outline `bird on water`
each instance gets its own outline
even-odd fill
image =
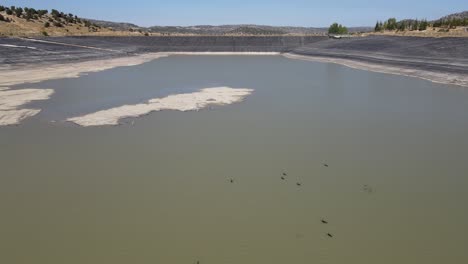
[[[325,167],[329,167],[330,166],[326,163],[323,163],[324,168]]]
[[[333,237],[333,235],[329,233],[327,233],[327,236],[331,238]]]
[[[328,221],[327,221],[323,219],[321,219],[321,222],[324,224],[328,224]]]

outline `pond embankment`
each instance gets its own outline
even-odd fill
[[[335,63],[362,70],[415,77],[435,82],[468,87],[468,41],[464,38],[430,38],[375,36],[344,39],[331,39],[321,36],[247,36],[243,37],[223,36],[165,36],[161,37],[57,37],[32,39],[28,38],[0,38],[0,125],[18,124],[21,120],[39,113],[41,109],[23,109],[23,106],[32,101],[47,99],[54,92],[49,90],[44,91],[33,89],[20,90],[12,92],[12,86],[24,83],[32,83],[53,79],[77,77],[84,73],[100,71],[116,67],[138,65],[158,58],[176,54],[191,55],[283,55],[288,58],[329,63]]]
[[[295,49],[287,56],[291,58],[339,64],[354,68],[378,72],[416,77],[440,83],[450,84],[468,87],[468,38],[438,38],[416,37],[374,36],[368,37],[335,40],[331,39],[309,44]]]

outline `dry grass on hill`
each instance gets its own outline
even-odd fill
[[[459,27],[452,29],[440,28],[428,27],[427,30],[420,31],[416,30],[412,31],[407,30],[405,31],[387,31],[381,32],[363,33],[364,36],[374,35],[393,36],[405,36],[428,37],[468,37],[468,27]]]
[[[28,20],[22,17],[18,17],[15,15],[9,15],[4,11],[0,12],[4,19],[11,22],[4,21],[0,21],[0,36],[22,36],[26,37],[41,36],[73,36],[82,35],[105,36],[140,36],[145,35],[145,32],[133,31],[117,31],[110,28],[102,27],[95,25],[88,25],[84,23],[84,21],[72,23],[62,20],[59,25],[50,14],[45,15],[36,19],[30,19]],[[47,22],[49,26],[45,26]]]

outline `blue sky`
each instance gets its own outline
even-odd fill
[[[452,13],[468,10],[468,0],[425,0],[421,1],[401,0],[336,0],[332,1],[294,0],[196,0],[130,0],[15,0],[0,0],[0,5],[12,5],[48,9],[54,8],[64,12],[76,14],[81,17],[123,22],[129,22],[144,26],[159,25],[246,24],[280,25],[301,26],[311,26],[315,27],[328,26],[333,22],[337,22],[350,26],[373,26],[377,20],[381,20],[391,17],[399,19],[408,18],[421,18],[434,19]]]

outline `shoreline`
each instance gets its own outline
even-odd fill
[[[71,78],[77,78],[84,74],[103,71],[118,67],[135,66],[157,59],[170,56],[273,56],[282,56],[289,59],[338,64],[355,69],[417,78],[426,80],[437,83],[468,87],[468,75],[453,73],[446,73],[439,71],[430,71],[419,69],[416,67],[401,67],[389,64],[384,62],[380,63],[366,62],[361,60],[340,58],[327,56],[303,55],[292,52],[283,53],[279,52],[153,52],[121,57],[92,60],[75,63],[68,62],[52,64],[34,64],[20,68],[16,66],[13,68],[8,68],[0,70],[0,91],[5,90],[10,90],[10,86],[28,83],[36,83],[48,80]]]
[[[233,88],[224,86],[220,87],[204,88],[192,93],[173,94],[162,98],[153,98],[143,103],[131,105],[124,105],[99,111],[81,116],[69,118],[65,121],[71,122],[83,127],[98,126],[112,126],[119,125],[121,120],[127,118],[134,118],[143,116],[152,112],[166,110],[173,110],[185,112],[188,111],[198,111],[207,107],[215,105],[221,106],[243,101],[249,95],[253,92],[253,89],[241,88]]]
[[[436,83],[443,84],[454,85],[464,87],[468,87],[468,75],[450,73],[446,73],[434,71],[427,71],[415,68],[403,67],[398,67],[388,64],[381,64],[369,62],[365,62],[357,60],[317,56],[307,55],[302,55],[291,53],[284,53],[283,56],[287,58],[292,59],[325,63],[331,63],[340,65],[355,69],[368,71],[372,72],[396,75],[411,77],[425,80]]]
[[[51,89],[12,89],[11,86],[22,84],[32,84],[48,80],[71,78],[77,78],[85,74],[107,70],[118,67],[124,67],[140,65],[163,57],[179,55],[201,55],[224,56],[233,55],[252,56],[265,56],[280,55],[280,52],[178,52],[159,52],[155,53],[146,53],[137,55],[97,60],[84,61],[75,63],[39,64],[31,65],[23,68],[7,69],[0,70],[0,126],[18,125],[25,119],[36,115],[40,113],[42,109],[26,109],[22,107],[33,101],[49,99],[55,91]]]
[[[41,109],[24,109],[23,106],[33,101],[40,100],[47,100],[55,92],[51,89],[12,89],[11,86],[22,84],[31,84],[48,80],[70,78],[77,78],[85,74],[107,70],[118,67],[123,67],[134,66],[149,62],[153,60],[170,56],[184,55],[191,56],[282,56],[289,59],[293,59],[325,63],[332,63],[341,65],[355,69],[381,73],[405,76],[427,80],[436,83],[468,87],[468,75],[463,74],[422,70],[416,66],[412,68],[408,67],[401,67],[384,63],[380,64],[350,59],[335,58],[310,55],[301,55],[293,53],[269,52],[152,52],[129,56],[83,61],[75,63],[37,64],[33,64],[20,68],[19,67],[3,69],[0,72],[0,126],[16,125],[25,119],[31,117],[40,113]]]
[[[159,52],[159,54],[163,54],[169,56],[185,55],[196,56],[277,56],[283,54],[280,52]]]
[[[24,69],[9,69],[0,71],[0,126],[18,125],[25,119],[36,115],[40,113],[42,109],[25,109],[24,106],[33,101],[49,99],[55,91],[51,89],[12,89],[11,86],[22,84],[32,84],[47,80],[67,78],[77,78],[83,74],[102,71],[121,66],[134,66],[166,56],[159,54],[143,54],[138,56],[116,58],[94,61],[49,65],[38,65],[22,68]]]
[[[3,88],[20,84],[31,83],[36,83],[48,80],[71,78],[77,78],[84,74],[102,71],[118,67],[139,65],[159,58],[168,56],[158,53],[148,53],[139,55],[95,60],[84,61],[76,63],[69,62],[65,63],[47,64],[35,64],[20,68],[16,67],[12,69],[5,69],[0,72],[0,87],[4,87]]]
[[[22,121],[27,118],[37,115],[42,109],[26,109],[21,107],[33,101],[42,100],[48,100],[55,90],[49,89],[28,89],[12,90],[4,89],[0,89],[0,126],[14,125],[18,125]]]

